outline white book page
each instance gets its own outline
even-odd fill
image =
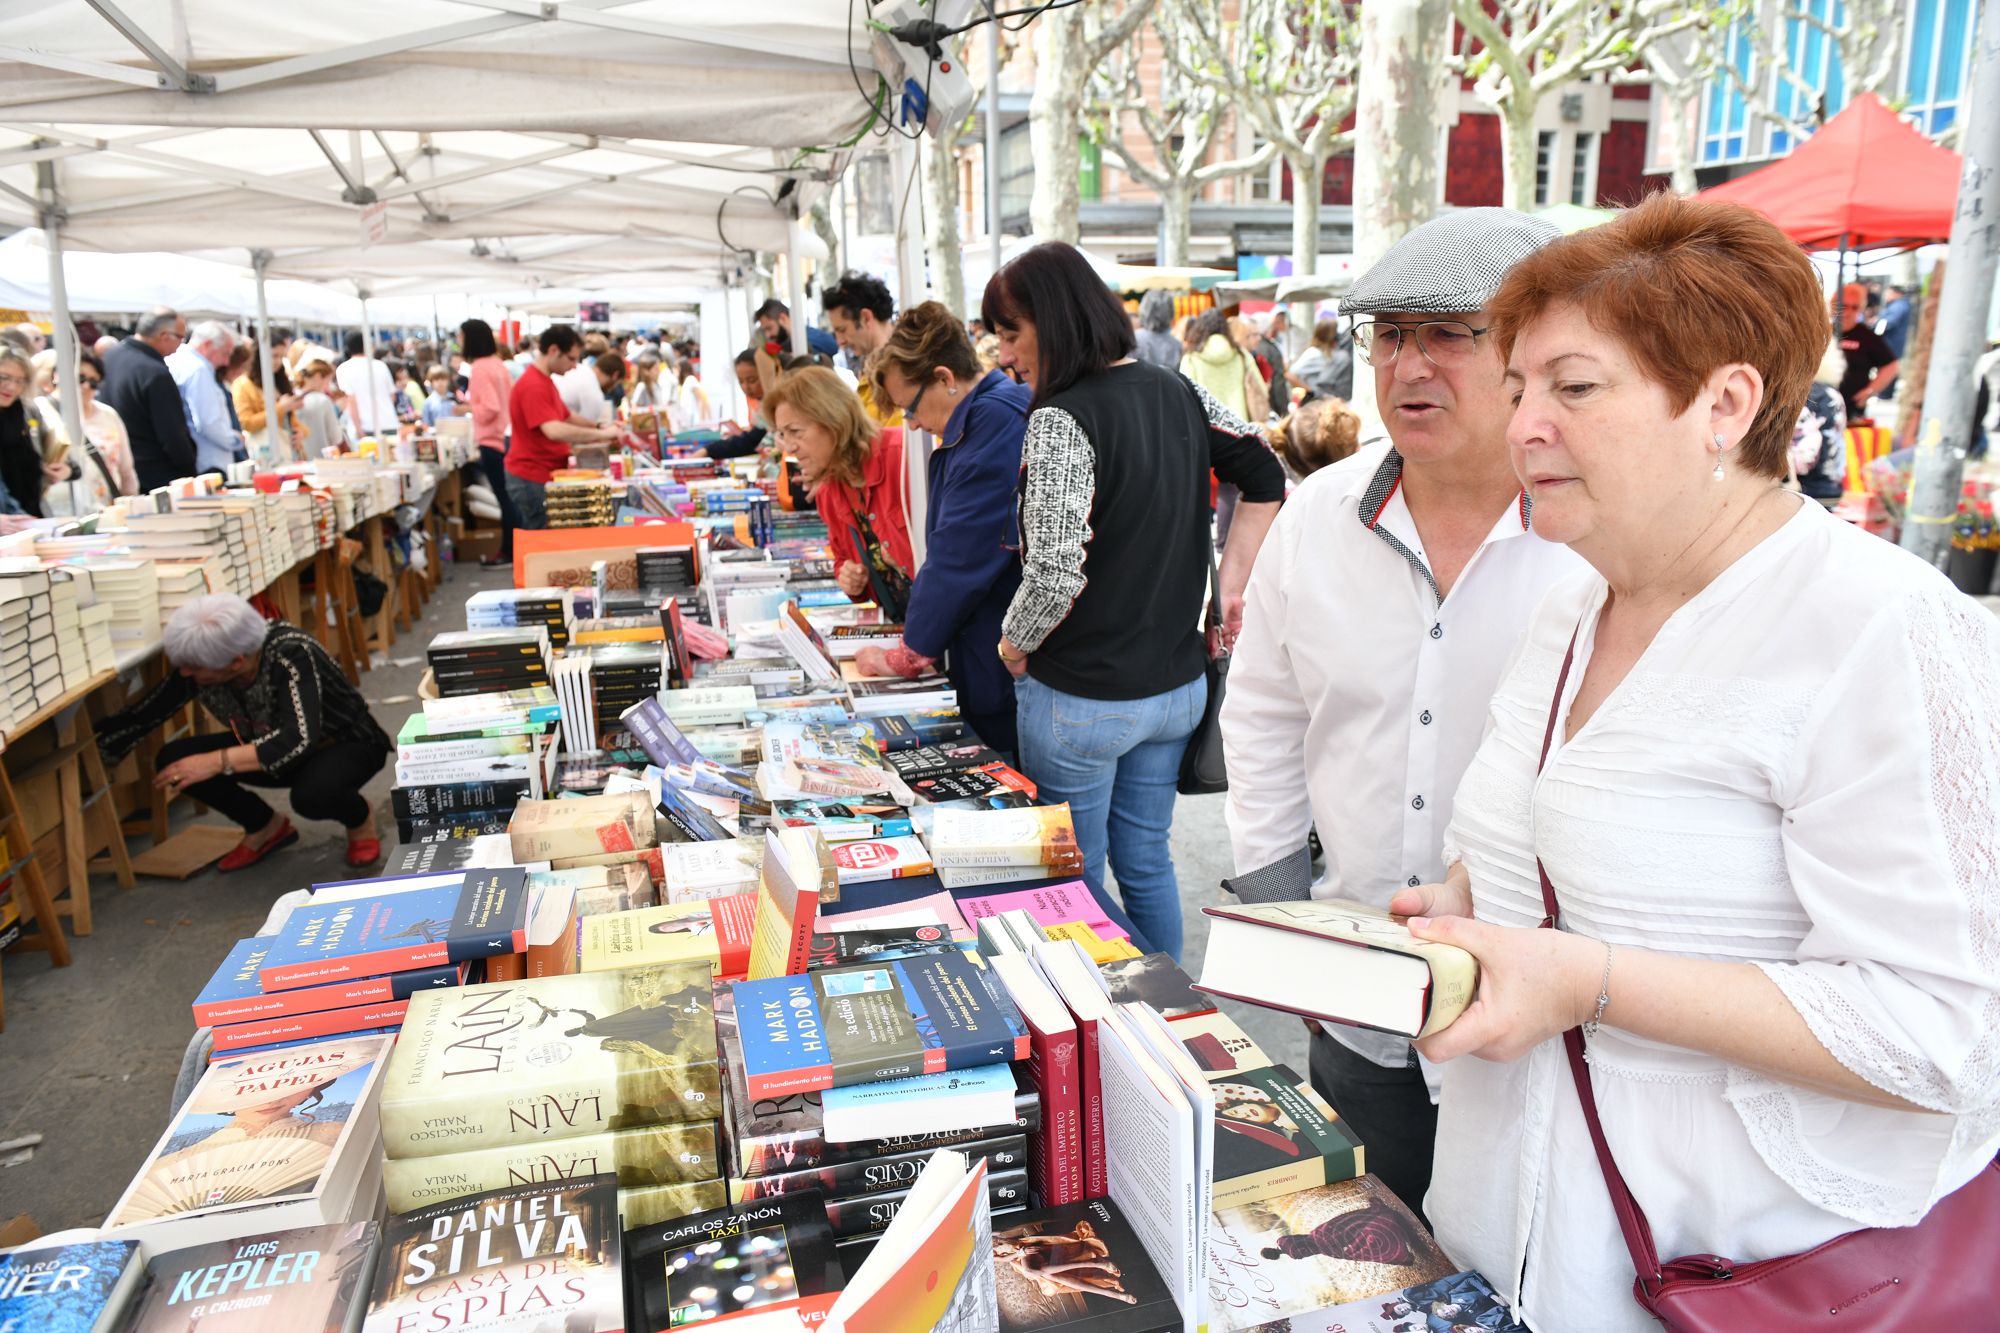
[[[1177,1081],[1150,1053],[1124,1016],[1113,1011],[1098,1020],[1101,1089],[1105,1124],[1117,1129],[1104,1135],[1108,1193],[1122,1210],[1177,1302],[1186,1333],[1196,1333],[1202,1324],[1204,1249],[1196,1242],[1201,1226],[1195,1156],[1197,1142],[1194,1110]]]
[[[939,1149],[934,1153],[875,1248],[844,1289],[828,1316],[829,1328],[843,1327],[845,1318],[874,1294],[890,1276],[894,1275],[932,1229],[933,1215],[954,1196],[968,1172],[966,1155],[949,1149]]]
[[[1161,1013],[1140,1001],[1118,1006],[1122,1015],[1130,1020],[1131,1028],[1179,1082],[1193,1109],[1196,1138],[1194,1152],[1195,1178],[1195,1254],[1198,1263],[1206,1264],[1213,1207],[1213,1181],[1215,1154],[1215,1091],[1199,1065],[1191,1057]],[[1204,1284],[1201,1291],[1205,1302],[1207,1290]],[[1201,1322],[1206,1323],[1205,1307]]]

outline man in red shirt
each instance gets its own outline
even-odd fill
[[[573,327],[556,324],[540,335],[537,355],[510,390],[509,401],[512,435],[505,459],[506,487],[519,515],[519,527],[538,530],[547,527],[545,490],[555,471],[568,465],[571,444],[614,443],[620,436],[616,426],[602,426],[570,412],[554,380],[577,365],[582,339]]]

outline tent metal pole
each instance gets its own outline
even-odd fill
[[[911,227],[912,219],[920,214],[920,210],[912,207],[919,163],[917,145],[908,137],[898,134],[892,147],[898,278],[898,304],[903,310],[923,300],[926,294],[925,277],[924,239],[920,228]]]
[[[355,403],[355,416],[361,435],[374,435],[376,427],[372,420],[373,414],[372,375],[373,341],[367,305],[368,289],[365,285],[357,286],[360,308],[362,350],[361,354],[364,360],[363,384],[364,390]],[[367,403],[366,420],[363,420],[363,399]]]
[[[803,355],[809,351],[807,332],[804,285],[800,254],[800,223],[795,213],[787,221],[786,233],[787,253],[787,275],[791,313],[792,354]]]
[[[38,182],[43,203],[42,219],[49,266],[49,294],[58,358],[58,385],[66,436],[70,443],[71,466],[80,473],[84,465],[86,437],[84,430],[78,371],[78,345],[68,303],[61,234],[62,212],[54,161],[37,163]]]
[[[988,81],[986,104],[985,143],[988,238],[992,273],[996,273],[1002,265],[1001,221],[999,92],[1000,78],[1000,24],[997,19],[987,24]]]
[[[263,464],[274,465],[280,461],[281,418],[276,390],[266,286],[267,272],[272,252],[262,249],[252,249],[251,256],[256,291],[257,311],[257,336],[261,384],[266,410],[266,428],[261,449]]]

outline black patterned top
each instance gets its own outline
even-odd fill
[[[230,684],[202,687],[176,670],[133,704],[97,725],[98,736],[106,763],[115,763],[189,702],[197,700],[242,743],[255,746],[262,770],[280,780],[292,774],[308,754],[326,745],[346,741],[374,743],[386,752],[392,743],[369,711],[368,703],[323,647],[302,628],[281,621],[270,622],[253,679],[246,685]]]

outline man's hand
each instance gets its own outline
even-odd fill
[[[869,594],[869,579],[865,567],[857,561],[847,561],[840,566],[836,575],[841,591],[851,599],[861,599]]]

